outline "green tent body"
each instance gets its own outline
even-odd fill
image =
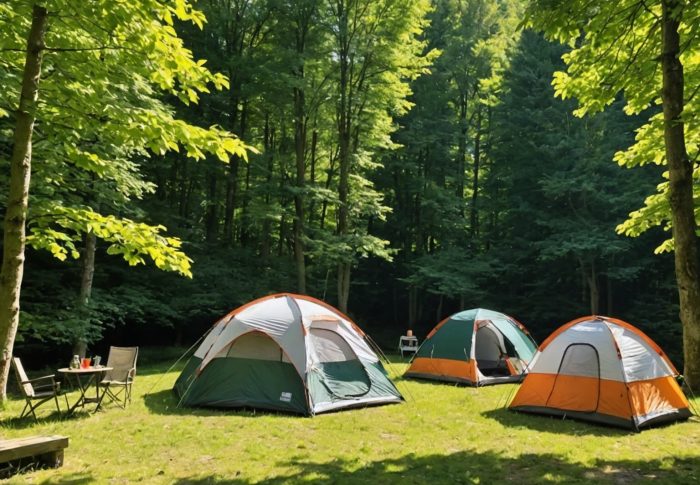
[[[443,320],[432,330],[415,355],[405,376],[461,383],[478,386],[518,381],[522,380],[537,349],[537,345],[522,324],[505,314],[483,309],[473,309],[457,313]]]
[[[278,294],[256,300],[235,310],[216,323],[188,363],[174,385],[181,405],[229,408],[251,407],[310,415],[343,408],[402,402],[403,398],[390,380],[377,356],[365,340],[363,332],[346,316],[323,302],[306,296],[287,294]]]

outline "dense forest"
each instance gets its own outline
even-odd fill
[[[443,317],[462,309],[483,307],[505,312],[522,321],[539,341],[561,324],[585,314],[603,314],[625,319],[649,333],[681,367],[683,352],[673,252],[668,252],[669,226],[658,220],[635,232],[626,221],[662,183],[665,168],[657,163],[631,163],[629,151],[642,127],[662,111],[656,102],[631,110],[625,94],[617,92],[599,109],[579,117],[579,101],[552,82],[567,66],[563,60],[575,44],[560,43],[522,22],[529,3],[523,0],[201,0],[195,4],[207,19],[180,12],[168,21],[194,56],[186,62],[209,69],[214,87],[153,92],[125,63],[118,79],[94,87],[102,65],[111,62],[106,51],[57,49],[44,55],[46,91],[38,106],[51,116],[36,122],[27,230],[28,240],[16,353],[65,358],[75,349],[91,352],[116,343],[189,346],[220,316],[249,300],[275,292],[299,292],[319,297],[343,310],[387,349],[410,327],[421,338]],[[197,127],[234,133],[238,145],[208,150],[197,148],[209,140],[200,132],[181,134],[177,141],[145,124],[111,135],[109,111],[127,103],[141,103]],[[6,115],[19,87],[7,87],[22,77],[13,66],[24,54],[0,48],[0,155],[0,205],[7,205],[15,119]],[[0,18],[24,25],[17,33],[26,37],[31,18],[0,6]],[[80,23],[79,14],[66,4],[65,17]],[[46,34],[60,44],[59,28]],[[11,38],[2,47],[24,43]]]

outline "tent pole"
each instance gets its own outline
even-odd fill
[[[160,378],[154,383],[146,394],[150,394],[153,390],[160,382],[166,374],[170,372],[182,359],[186,355],[196,346],[213,330],[214,326],[213,326],[189,348],[168,368],[166,372],[162,374]]]

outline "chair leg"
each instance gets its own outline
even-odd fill
[[[126,408],[126,398],[127,400],[126,392],[126,388],[124,387],[115,393],[115,395],[116,399],[121,408],[124,409]]]
[[[40,406],[50,400],[55,398],[57,406],[58,407],[57,395],[52,395],[54,396],[47,397],[39,400],[35,403],[32,402],[31,398],[27,398],[25,406],[20,416],[20,420],[21,419],[31,414],[36,421],[39,421],[35,411]],[[59,413],[60,415],[60,408]]]
[[[118,385],[119,389],[116,391],[113,390],[115,386],[111,385],[107,385],[105,389],[103,397],[109,397],[109,402],[114,402],[123,409],[126,409],[127,404],[131,402],[131,387],[130,383],[125,385]]]
[[[28,411],[25,415],[25,411],[26,413],[28,406],[31,410],[31,403],[30,399],[26,399],[26,402],[24,407],[20,415],[19,419],[23,419],[24,417],[28,415]]]
[[[36,416],[35,410],[41,403],[34,405],[30,403],[30,411],[35,421],[38,421],[37,414]]]

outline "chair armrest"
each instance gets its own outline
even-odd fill
[[[60,390],[60,382],[57,382],[52,380],[50,384],[38,385],[33,386],[35,391],[41,391],[46,389],[50,389],[54,391],[55,392],[59,392]]]
[[[53,375],[49,375],[36,378],[23,381],[20,381],[21,384],[31,384],[39,381],[46,380],[51,380],[53,383],[55,375],[51,374]]]

